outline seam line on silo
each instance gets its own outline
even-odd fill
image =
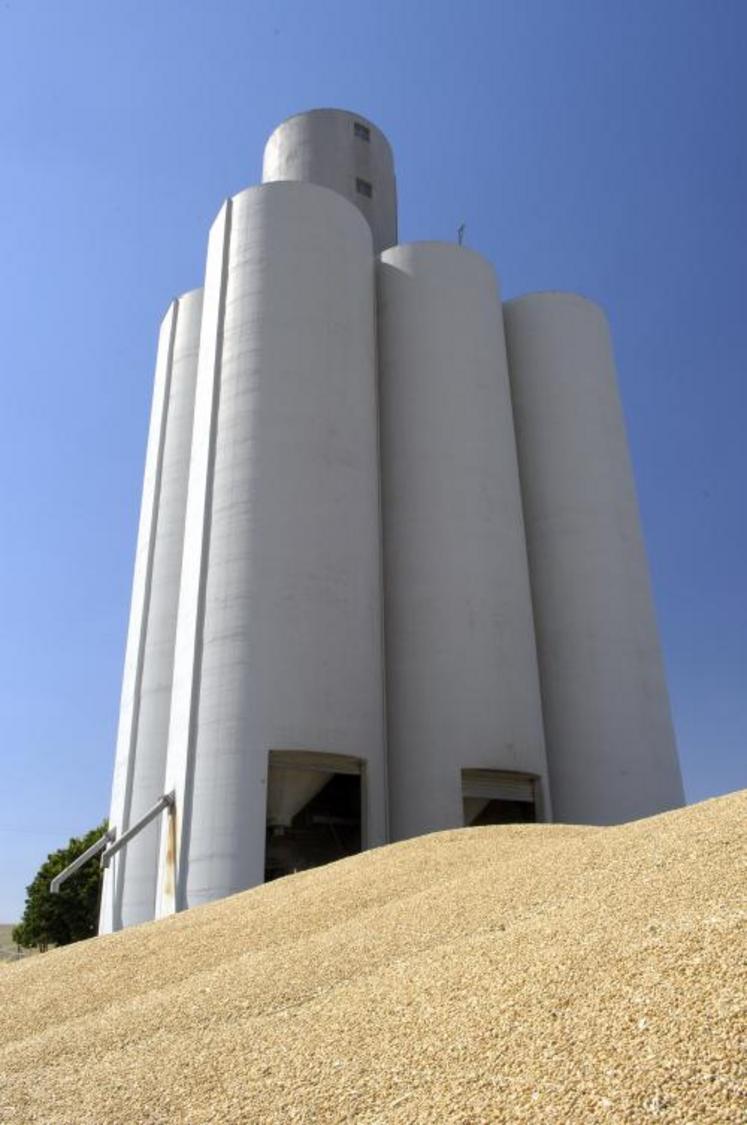
[[[186,907],[186,883],[188,871],[188,840],[190,839],[197,732],[202,665],[206,594],[209,563],[217,431],[221,392],[224,337],[224,326],[232,228],[233,199],[229,198],[225,204],[222,257],[213,364],[213,382],[210,415],[202,534],[200,548],[200,560],[189,711],[181,840],[177,877],[175,887],[176,911]]]
[[[385,539],[383,489],[383,459],[381,401],[381,379],[379,335],[379,323],[380,311],[378,287],[378,256],[373,256],[374,338],[375,359],[374,363],[377,464],[377,482],[379,549],[379,598],[381,685],[383,716],[384,816],[385,843],[390,843],[389,733],[386,632]],[[366,793],[366,800],[370,802],[370,794]],[[366,843],[367,848],[371,846],[369,838]],[[370,831],[370,824],[367,828],[367,836]]]
[[[154,480],[153,498],[150,521],[147,556],[134,684],[122,824],[114,827],[121,833],[127,830],[130,821],[141,706],[141,696],[144,659],[149,623],[153,567],[160,511],[163,463],[169,415],[175,344],[180,302],[178,298],[173,300],[170,310],[171,321],[170,325]],[[122,923],[121,914],[127,856],[127,849],[123,848],[117,868],[116,882],[113,892],[114,911],[117,923],[116,928],[121,928]]]

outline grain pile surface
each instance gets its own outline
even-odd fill
[[[9,965],[0,976],[0,1121],[11,1123],[56,1122],[92,1125],[185,1122],[337,1123],[672,1122],[747,1123],[745,889],[746,792],[626,826],[604,829],[533,825],[469,829],[438,834],[362,854],[162,921]]]

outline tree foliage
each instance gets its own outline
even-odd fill
[[[58,894],[52,894],[49,889],[51,880],[104,834],[108,828],[105,821],[82,837],[71,838],[67,846],[49,855],[28,887],[25,908],[21,922],[14,928],[12,936],[15,943],[26,948],[38,947],[43,950],[50,945],[64,945],[96,935],[101,882],[100,856],[93,857],[62,885]]]

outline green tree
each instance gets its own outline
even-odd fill
[[[58,894],[52,894],[49,889],[51,880],[104,834],[108,825],[105,821],[82,837],[71,838],[67,846],[49,855],[28,887],[25,908],[21,922],[14,928],[12,936],[15,944],[28,948],[37,947],[43,951],[51,944],[59,946],[94,936],[96,932],[101,883],[100,856],[94,856],[62,885]]]

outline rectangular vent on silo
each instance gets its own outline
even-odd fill
[[[463,821],[465,826],[479,826],[518,823],[532,823],[538,819],[536,804],[536,779],[531,775],[507,771],[480,769],[462,769],[462,789]]]

